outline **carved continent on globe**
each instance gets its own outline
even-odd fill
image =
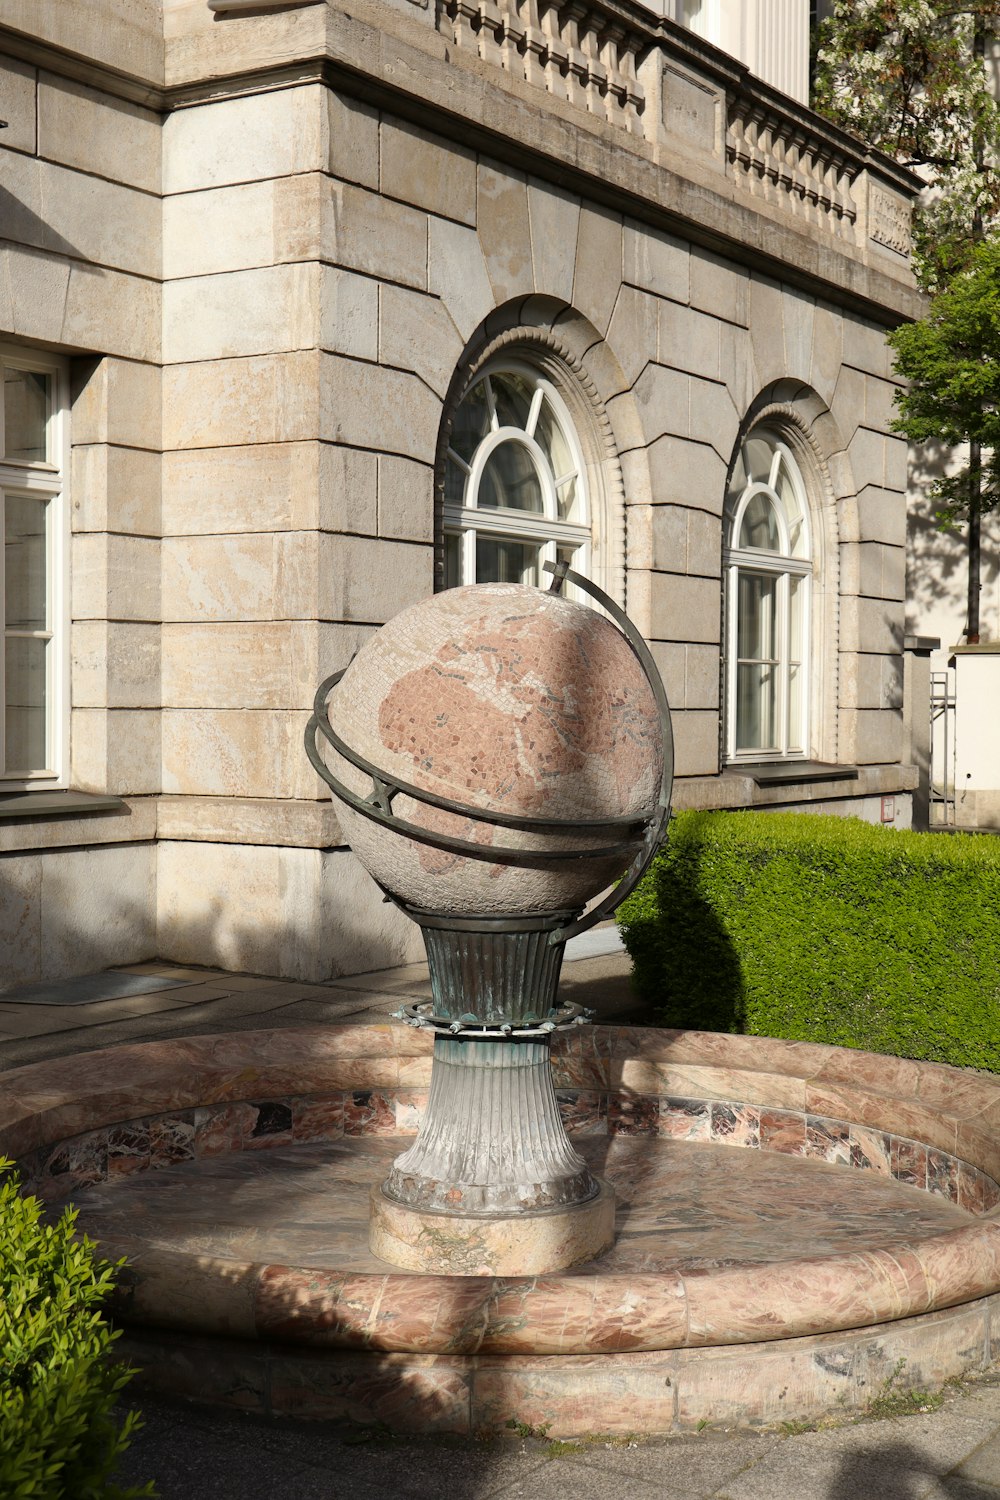
[[[350,750],[392,778],[474,809],[532,819],[646,819],[657,807],[663,767],[662,733],[657,703],[642,666],[620,631],[594,609],[529,586],[489,584],[453,589],[424,600],[392,619],[359,652],[329,697],[329,722]],[[365,868],[387,889],[410,906],[441,913],[531,914],[579,908],[622,873],[641,842],[641,832],[624,828],[551,832],[510,828],[439,809],[401,793],[393,800],[392,815],[424,829],[491,847],[526,849],[536,853],[528,868],[433,847],[342,806],[339,813],[346,836]],[[366,798],[372,791],[371,778],[334,754],[335,772],[354,793]],[[585,860],[555,860],[554,850],[607,848],[630,840],[632,850]]]

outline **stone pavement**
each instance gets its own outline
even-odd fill
[[[397,1438],[379,1431],[292,1422],[270,1423],[233,1412],[200,1410],[142,1398],[145,1427],[133,1439],[120,1476],[131,1483],[154,1477],[162,1500],[370,1500],[391,1496],[404,1500],[501,1500],[595,1500],[623,1495],[675,1500],[1000,1500],[1000,1373],[946,1391],[940,1407],[802,1432],[745,1433],[713,1430],[670,1438],[558,1443],[558,1435],[519,1434],[484,1442]],[[153,963],[131,966],[128,972],[183,983],[142,995],[75,1005],[71,980],[49,1005],[11,992],[0,996],[0,1069],[90,1049],[165,1036],[383,1018],[405,1000],[428,996],[426,969],[419,965],[314,985]],[[564,970],[562,996],[595,1007],[599,1019],[622,1021],[637,1013],[624,956],[617,950],[614,931],[597,931],[578,941]]]

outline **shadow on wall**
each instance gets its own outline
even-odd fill
[[[967,529],[961,521],[954,530],[942,531],[937,522],[933,502],[927,498],[927,488],[948,469],[950,450],[938,444],[927,443],[911,456],[908,485],[910,499],[907,524],[906,627],[907,633],[939,635],[944,647],[960,642],[965,625],[967,612]],[[981,604],[984,636],[996,635],[1000,629],[995,607],[1000,569],[1000,551],[988,517],[983,524]]]
[[[423,947],[418,928],[390,904],[348,851],[143,841],[84,848],[40,850],[0,856],[0,991],[43,980],[66,978],[154,958],[311,982],[422,960]]]

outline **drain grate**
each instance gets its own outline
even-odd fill
[[[189,985],[191,979],[172,979],[154,975],[141,975],[113,972],[103,972],[74,978],[46,981],[0,992],[0,1008],[13,1005],[31,1004],[61,1006],[89,1005],[103,1001],[147,994]]]

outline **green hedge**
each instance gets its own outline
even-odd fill
[[[74,1232],[75,1210],[67,1209],[56,1223],[44,1223],[38,1199],[23,1195],[8,1162],[0,1158],[0,1495],[5,1500],[126,1500],[156,1494],[151,1485],[122,1489],[111,1477],[137,1417],[131,1412],[120,1429],[113,1408],[132,1371],[110,1362],[109,1354],[115,1336],[103,1319],[101,1307],[111,1289],[114,1266],[96,1257],[92,1242]]]
[[[808,1040],[1000,1071],[1000,839],[973,835],[919,834],[871,826],[855,819],[795,814],[687,812],[673,818],[667,843],[644,880],[618,912],[624,940],[633,959],[636,991],[667,1026]]]

